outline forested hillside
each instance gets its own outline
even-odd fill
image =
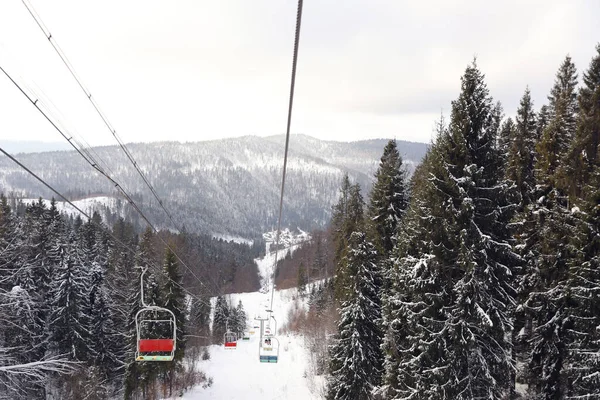
[[[210,309],[209,298],[220,293],[254,291],[260,287],[254,260],[264,249],[264,243],[257,242],[255,247],[188,233],[172,234],[165,231],[155,235],[150,229],[141,235],[121,219],[109,230],[103,224],[99,214],[94,214],[90,222],[60,214],[53,202],[48,208],[42,201],[12,209],[3,195],[0,200],[0,310],[3,322],[0,327],[0,399],[65,398],[71,399],[121,397],[136,398],[136,393],[161,393],[165,395],[201,380],[196,371],[182,365],[184,354],[195,354],[191,346],[186,350],[186,333],[206,334]],[[168,307],[178,316],[178,349],[175,363],[139,366],[133,361],[136,345],[134,316],[141,306],[140,277],[142,267],[148,269],[145,281],[145,300],[147,304]]]
[[[261,137],[248,136],[239,138],[189,143],[166,142],[127,145],[179,226],[173,227],[140,177],[117,145],[91,149],[94,159],[130,193],[135,201],[159,227],[177,229],[184,225],[188,231],[198,233],[235,235],[251,239],[273,229],[276,223],[283,154],[283,136]],[[385,140],[373,140],[354,142],[327,142],[303,135],[295,135],[291,138],[284,211],[284,225],[308,230],[325,226],[331,215],[331,206],[337,200],[337,184],[345,172],[364,187],[370,187],[378,156]],[[74,200],[92,195],[109,195],[120,198],[113,185],[89,166],[76,152],[72,151],[28,154],[20,154],[19,159],[58,190]],[[0,190],[10,197],[49,197],[53,195],[7,158],[0,158]],[[399,142],[401,152],[405,154],[410,170],[419,162],[426,150],[426,144]],[[144,226],[136,212],[125,204],[121,215],[136,226]]]
[[[515,119],[504,118],[500,104],[495,102],[475,61],[467,67],[461,79],[461,92],[452,104],[450,117],[439,120],[436,140],[409,182],[393,140],[384,149],[373,186],[365,202],[360,186],[344,179],[331,224],[336,274],[333,286],[326,285],[310,295],[311,305],[307,314],[300,313],[294,326],[301,331],[312,332],[330,345],[315,345],[311,350],[329,358],[327,399],[594,399],[600,397],[600,188],[600,45],[580,84],[578,71],[568,55],[559,67],[546,105],[534,106],[529,88],[524,89]],[[335,315],[335,309],[340,312],[333,340],[325,316]]]

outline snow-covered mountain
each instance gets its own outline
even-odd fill
[[[273,229],[276,223],[283,159],[284,135],[267,137],[252,136],[190,143],[166,142],[127,145],[129,149],[172,215],[179,228],[183,225],[191,231],[251,238]],[[291,139],[285,192],[284,225],[308,230],[322,225],[329,219],[332,205],[336,200],[342,175],[346,170],[352,180],[360,183],[365,194],[370,188],[372,178],[387,139],[347,142],[324,141],[304,135],[293,135]],[[102,195],[118,197],[114,187],[108,180],[96,172],[74,151],[19,154],[18,159],[58,190],[72,198],[82,198]],[[124,154],[116,145],[92,148],[90,153],[133,197],[154,223],[161,227],[172,227],[150,192]],[[0,191],[10,196],[50,198],[53,194],[7,158],[0,158]],[[426,150],[426,144],[398,141],[398,147],[410,170],[418,163]],[[137,218],[132,209],[123,213],[130,219]]]

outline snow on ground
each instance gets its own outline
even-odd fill
[[[274,293],[273,306],[273,316],[275,318],[278,329],[287,324],[290,311],[296,308],[304,307],[306,310],[307,304],[307,298],[302,299],[298,298],[296,287],[291,289],[277,290]],[[239,300],[241,300],[245,310],[248,315],[250,326],[254,324],[254,318],[258,316],[264,317],[266,314],[265,310],[270,306],[271,293],[252,292],[250,293],[243,293],[229,294],[225,296],[231,307],[237,306]],[[211,299],[211,307],[213,311],[216,303],[216,296]],[[319,281],[311,283],[308,287],[310,291],[310,285],[316,285]]]
[[[275,334],[280,346],[278,363],[268,364],[259,362],[258,350],[260,332],[253,326],[260,326],[260,322],[253,319],[258,315],[267,316],[266,310],[270,304],[270,293],[251,292],[226,295],[233,307],[241,300],[249,318],[249,331],[255,331],[248,341],[239,340],[237,350],[227,350],[221,345],[208,346],[211,359],[204,361],[200,360],[198,365],[200,370],[213,380],[213,385],[207,389],[197,386],[182,397],[186,400],[212,399],[216,400],[235,399],[262,399],[266,400],[285,399],[321,399],[316,389],[311,393],[310,387],[322,386],[322,383],[315,385],[315,377],[310,376],[307,351],[302,337]],[[274,292],[273,315],[276,321],[277,331],[287,323],[291,310],[298,308],[307,308],[306,299],[298,299],[297,288],[292,288]],[[211,303],[214,309],[216,298],[212,298]],[[271,329],[275,331],[275,322],[271,322]]]
[[[78,200],[73,200],[72,203],[77,207],[88,214],[92,214],[94,210],[98,210],[102,206],[106,206],[112,210],[117,210],[117,198],[106,196],[97,196]],[[81,214],[67,202],[56,200],[56,205],[59,212],[75,217]],[[28,205],[39,200],[40,199],[32,199],[22,199],[23,203]],[[48,207],[50,207],[51,200],[42,199],[43,203]],[[86,218],[82,216],[82,218]]]
[[[210,360],[199,360],[198,368],[214,381],[208,389],[198,385],[181,398],[187,400],[213,399],[218,400],[236,399],[289,400],[300,400],[321,399],[316,386],[322,386],[323,381],[315,385],[315,377],[311,376],[307,351],[302,337],[293,335],[280,336],[278,330],[286,324],[292,310],[307,307],[306,299],[299,298],[296,288],[274,291],[273,314],[276,322],[271,322],[271,328],[275,333],[280,345],[278,363],[259,363],[259,330],[252,327],[260,326],[260,322],[255,320],[256,316],[267,316],[265,310],[270,308],[271,292],[264,290],[260,292],[230,294],[226,296],[231,306],[236,306],[240,299],[249,317],[249,331],[254,331],[249,341],[238,340],[237,350],[225,350],[223,345],[209,345]],[[268,253],[263,259],[256,259],[262,278],[270,276],[275,256],[274,252]],[[302,231],[300,235],[287,235],[289,248],[279,252],[282,259],[288,251],[292,251],[303,241],[310,237]],[[212,310],[217,299],[211,298]],[[267,239],[267,250],[271,243]],[[319,284],[315,282],[310,285]]]
[[[254,241],[250,239],[247,239],[242,237],[229,235],[227,234],[212,234],[213,238],[217,239],[221,239],[227,242],[233,241],[235,243],[242,244],[246,244],[250,246],[252,246],[252,245]]]
[[[205,389],[200,386],[195,387],[184,395],[181,399],[188,400],[226,400],[230,399],[241,400],[245,399],[282,400],[307,400],[320,398],[310,392],[309,385],[305,376],[307,360],[306,350],[302,347],[303,339],[293,336],[279,338],[281,348],[278,363],[260,363],[258,353],[259,336],[258,331],[247,341],[238,341],[238,348],[234,350],[225,350],[224,346],[213,345],[208,348],[212,359],[204,361],[200,361],[198,365],[201,370],[214,380],[211,387]]]
[[[254,329],[253,326],[260,326],[260,322],[253,319],[258,315],[266,315],[265,310],[270,304],[270,293],[251,292],[226,295],[233,307],[241,300],[249,318],[249,331],[255,331],[248,341],[238,340],[237,350],[225,350],[223,345],[209,345],[210,360],[199,360],[198,368],[214,381],[210,388],[195,387],[183,396],[184,400],[212,399],[216,400],[237,399],[261,399],[265,400],[286,399],[293,400],[297,399],[308,400],[321,398],[318,393],[312,393],[309,387],[314,387],[314,377],[310,377],[307,351],[304,345],[304,339],[299,336],[276,335],[280,345],[278,363],[259,363],[259,329]],[[306,300],[298,298],[296,287],[274,292],[273,315],[277,322],[277,330],[287,323],[290,311],[296,308],[307,307]],[[214,309],[216,298],[212,298],[211,303]],[[275,330],[274,321],[270,327]]]
[[[295,233],[286,228],[280,232],[279,242],[287,248],[292,247],[290,246],[298,245],[310,239],[310,234],[301,230],[302,229],[297,228],[299,233]],[[263,234],[263,237],[267,243],[267,247],[266,248],[268,253],[272,244],[274,244],[276,237],[276,230],[269,232]]]
[[[266,244],[266,257],[255,259],[261,279],[261,292],[266,292],[270,290],[270,278],[274,272],[275,264],[275,251],[271,251],[271,247],[274,247],[274,243],[276,239],[276,231],[272,231],[263,234]],[[278,260],[282,260],[287,254],[289,252],[293,253],[301,244],[307,241],[311,238],[309,233],[303,231],[298,228],[299,233],[297,234],[292,232],[288,229],[281,230],[279,241],[286,247],[278,252]]]

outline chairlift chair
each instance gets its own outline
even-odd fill
[[[273,343],[269,346],[261,342],[261,344],[259,347],[259,361],[262,363],[277,363],[278,361],[279,349],[280,345],[278,339],[274,337],[270,337],[264,340],[276,341],[276,346],[273,346]]]
[[[138,311],[135,318],[137,338],[136,361],[171,361],[174,359],[176,347],[176,326],[175,315],[168,309],[156,306],[147,306]],[[169,326],[169,335],[157,338],[150,338],[146,336],[155,336],[147,334],[148,328],[144,333],[144,327],[152,324],[155,326]],[[168,318],[159,319],[155,318],[157,314],[166,314]]]
[[[140,279],[141,285],[141,298],[142,308],[135,314],[136,334],[137,344],[135,358],[136,361],[173,361],[176,349],[176,333],[177,329],[175,315],[171,310],[161,307],[147,305],[144,300],[144,290],[143,279],[147,269],[145,268],[142,272]],[[167,326],[169,330],[157,330],[161,333],[155,335],[151,333],[149,327],[151,325],[163,327]],[[156,315],[163,315],[160,318]],[[150,336],[160,336],[158,337],[148,337]]]
[[[224,347],[225,349],[234,350],[237,348],[237,336],[234,332],[228,331],[224,334]]]

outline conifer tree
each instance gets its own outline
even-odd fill
[[[374,243],[379,252],[385,259],[389,256],[397,241],[397,227],[408,205],[408,193],[406,179],[406,173],[403,167],[402,158],[398,152],[395,140],[390,140],[384,149],[378,169],[375,175],[376,180],[371,191],[368,211],[370,224]]]
[[[568,56],[560,67],[549,98],[549,121],[537,146],[538,155],[535,172],[537,182],[536,199],[527,213],[520,239],[525,260],[525,271],[520,286],[521,297],[525,298],[522,309],[527,316],[525,333],[529,346],[525,359],[527,370],[524,377],[528,383],[530,396],[550,399],[565,397],[568,392],[568,380],[564,366],[568,357],[567,340],[572,324],[569,308],[569,264],[578,252],[567,238],[577,237],[577,220],[568,207],[569,176],[570,171],[565,161],[568,150],[575,135],[575,123],[578,109],[575,97],[577,80],[576,69]]]
[[[539,178],[551,184],[558,184],[563,188],[567,184],[564,179],[564,174],[555,174],[560,162],[564,157],[575,133],[576,123],[576,116],[578,109],[576,96],[577,76],[577,70],[568,55],[561,65],[557,73],[554,85],[549,96],[549,106],[548,110],[549,122],[537,146],[538,157],[537,166]]]
[[[216,343],[222,343],[229,321],[229,308],[224,297],[219,295],[216,300],[214,312],[213,323],[213,341]]]
[[[348,266],[346,264],[347,259],[346,254],[350,237],[353,232],[364,230],[364,202],[359,183],[348,187],[348,196],[346,202],[346,213],[341,222],[341,236],[337,239],[345,246],[340,253],[343,257],[336,265],[335,294],[337,300],[343,302],[349,294],[350,282],[351,278]]]
[[[243,334],[247,327],[247,320],[248,318],[243,306],[243,302],[239,299],[237,307],[232,309],[232,312],[235,317],[233,323],[233,331],[237,333],[239,337]]]
[[[50,339],[57,354],[68,354],[72,359],[80,361],[88,361],[90,352],[89,343],[88,317],[89,303],[88,289],[90,285],[90,278],[85,266],[85,257],[75,235],[71,233],[67,243],[61,245],[59,252],[60,261],[54,273],[52,285],[50,290],[51,308],[49,320]]]
[[[597,45],[595,55],[588,69],[583,75],[583,85],[579,93],[579,114],[576,137],[571,146],[567,162],[571,167],[569,181],[575,184],[577,198],[572,199],[575,206],[570,210],[570,215],[575,219],[576,229],[575,234],[567,239],[575,256],[568,260],[568,270],[567,309],[565,314],[569,316],[566,336],[567,360],[564,364],[564,375],[569,380],[566,385],[568,398],[592,398],[600,395],[600,329],[600,252],[600,157],[598,144],[600,143],[600,45]]]
[[[424,186],[415,192],[411,212],[416,214],[406,222],[410,242],[401,246],[402,253],[398,263],[399,274],[394,301],[399,302],[398,321],[391,321],[392,326],[404,323],[401,338],[388,338],[386,348],[391,355],[397,354],[395,361],[387,356],[386,381],[395,392],[395,398],[441,399],[504,398],[509,393],[511,310],[513,299],[510,268],[516,258],[508,242],[510,234],[506,227],[515,210],[515,194],[502,178],[501,158],[497,146],[499,106],[493,106],[482,74],[474,63],[465,69],[460,97],[452,103],[451,123],[438,138],[426,161]],[[391,376],[390,366],[398,366],[397,378]]]
[[[380,278],[376,260],[376,253],[372,244],[367,241],[364,233],[356,232],[351,235],[347,258],[347,265],[351,272],[351,292],[354,294],[342,303],[341,315],[336,342],[331,351],[331,377],[328,388],[327,398],[339,400],[361,400],[373,398],[373,389],[378,385],[381,374],[381,363],[382,357],[380,347],[381,333],[379,326],[381,315],[380,303],[376,283]]]
[[[348,213],[348,204],[350,195],[351,183],[347,173],[343,175],[340,191],[340,195],[338,201],[333,207],[332,218],[331,222],[334,232],[335,252],[334,261],[337,266],[343,258],[347,242],[347,234],[344,229],[345,223]]]
[[[185,335],[186,331],[186,314],[187,306],[185,300],[185,296],[181,287],[181,276],[178,270],[178,265],[176,257],[171,248],[167,248],[163,266],[163,272],[165,280],[162,289],[164,307],[172,311],[175,316],[177,345],[173,362],[165,365],[166,377],[169,387],[168,396],[172,395],[175,373],[177,366],[183,359],[186,343]]]
[[[548,124],[550,116],[549,115],[549,109],[547,105],[543,105],[537,114],[537,119],[535,135],[534,139],[536,143],[541,139],[542,135]]]
[[[531,202],[535,183],[534,173],[535,151],[535,141],[536,119],[529,89],[527,88],[520,102],[520,105],[517,111],[516,125],[512,131],[509,141],[506,171],[506,177],[515,183],[521,195],[521,207],[527,206]]]
[[[508,159],[511,146],[511,142],[515,135],[516,127],[514,121],[509,116],[504,122],[499,132],[498,139],[498,150],[504,164],[506,164]]]

